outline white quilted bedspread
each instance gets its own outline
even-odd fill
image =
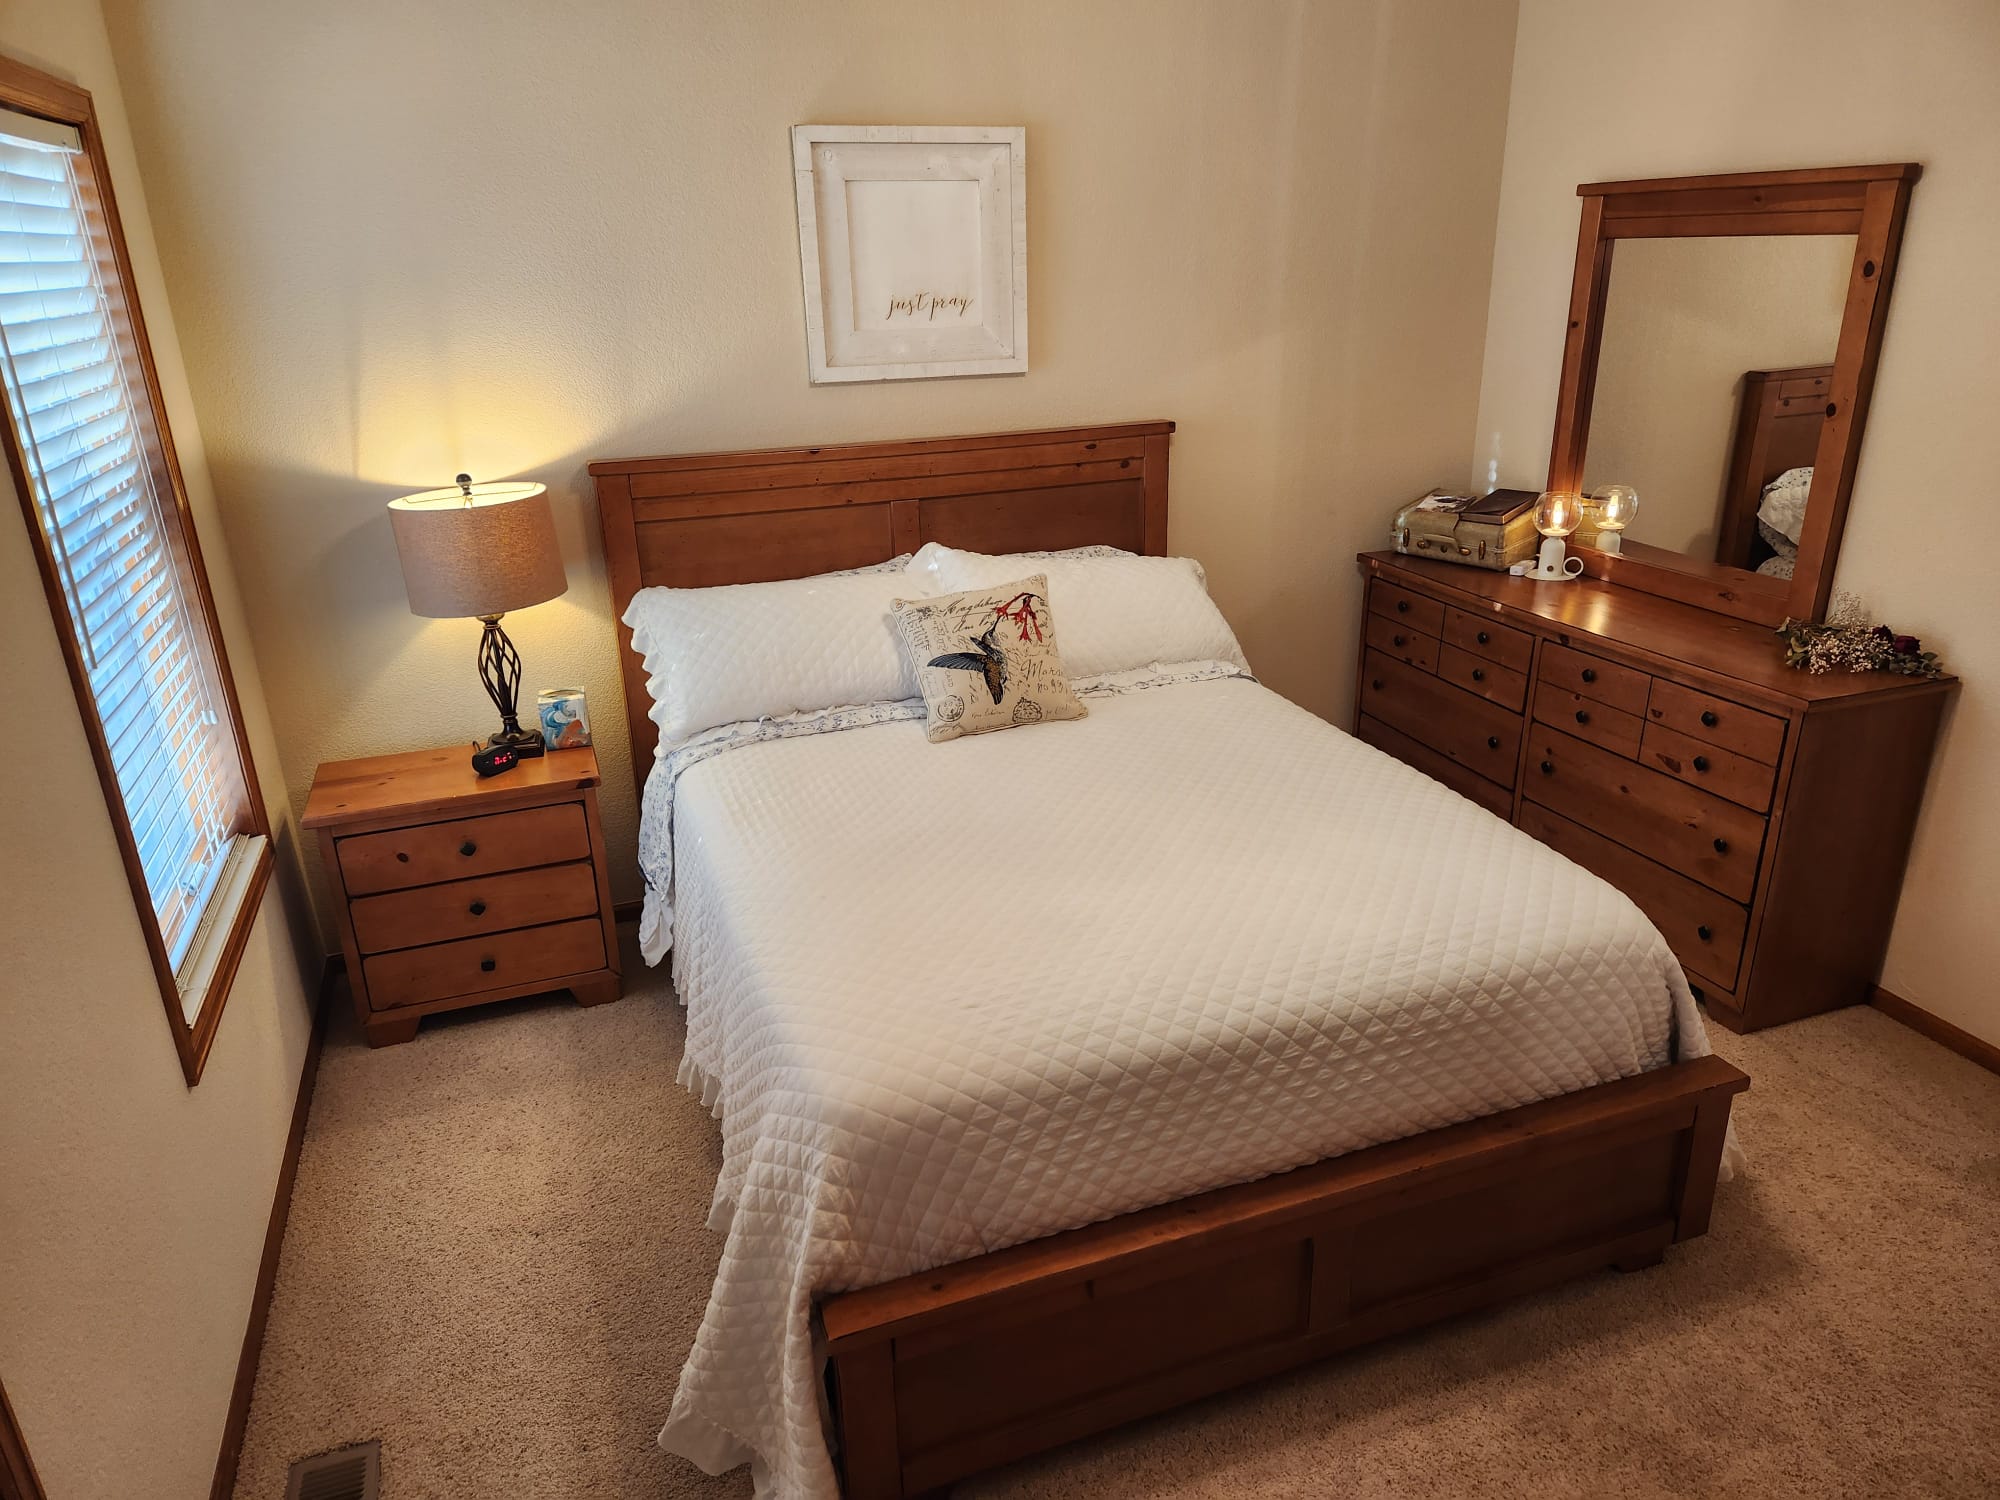
[[[712,1295],[660,1442],[712,1472],[751,1461],[760,1495],[835,1497],[808,1317],[814,1294],[864,1286],[1074,1226],[1636,1073],[1709,1051],[1703,1025],[1667,944],[1625,896],[1475,805],[1249,681],[1236,678],[1091,701],[1089,718],[931,745],[909,721],[747,745],[693,765],[680,778],[675,816],[677,984],[688,1011],[687,1080],[720,1117],[725,1153],[710,1223],[728,1236]]]

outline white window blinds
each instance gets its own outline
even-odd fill
[[[149,395],[129,390],[122,302],[106,291],[108,236],[95,195],[79,183],[76,132],[0,110],[0,363],[19,450],[68,611],[162,939],[186,997],[204,912],[229,866],[242,822],[243,782],[200,611],[177,549],[177,533],[146,441]]]

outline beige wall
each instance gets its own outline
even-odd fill
[[[0,806],[0,1187],[0,1371],[51,1500],[123,1500],[140,1494],[188,1500],[208,1494],[310,1026],[300,956],[317,976],[317,952],[293,946],[277,882],[266,897],[199,1087],[186,1088],[16,498],[0,470],[0,624],[16,736],[32,739],[32,777],[12,776]],[[288,808],[243,612],[217,517],[104,28],[96,6],[72,0],[8,0],[0,6],[0,50],[93,90],[167,402],[268,800],[278,814]]]
[[[1712,560],[1745,371],[1830,363],[1835,353],[1854,250],[1855,236],[1632,239],[1616,243],[1586,452],[1585,488],[1623,482],[1638,490],[1642,503],[1628,537]]]
[[[1990,1041],[2000,1042],[2000,926],[1991,919],[2000,873],[2000,732],[1992,688],[2000,676],[2000,629],[1990,537],[1996,452],[1991,414],[2000,401],[1993,329],[2000,326],[2000,279],[1993,264],[2000,214],[2000,12],[1989,0],[1926,0],[1888,7],[1851,0],[1693,0],[1677,5],[1600,4],[1595,0],[1524,0],[1520,15],[1475,460],[1477,474],[1532,487],[1545,477],[1577,225],[1576,183],[1642,176],[1905,160],[1926,165],[1914,194],[1838,578],[1899,629],[1921,634],[1964,679],[1932,778],[1884,977],[1885,986]]]
[[[544,480],[554,494],[572,587],[567,598],[509,619],[533,688],[579,682],[589,690],[609,781],[604,804],[621,897],[635,894],[634,817],[608,606],[584,462],[600,456],[962,432],[1145,417],[1176,418],[1171,545],[1206,561],[1218,599],[1271,685],[1321,712],[1340,713],[1350,691],[1357,548],[1379,544],[1397,504],[1460,471],[1476,394],[1513,18],[1512,4],[1188,0],[655,4],[507,8],[460,0],[295,7],[222,0],[111,0],[111,14],[222,499],[263,658],[287,777],[301,798],[320,760],[470,739],[491,716],[472,673],[474,626],[409,616],[382,503],[459,471]],[[801,121],[1026,124],[1033,369],[1024,377],[815,389],[808,385],[787,127]]]

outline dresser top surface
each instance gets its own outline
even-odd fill
[[[587,747],[557,751],[519,761],[514,768],[489,778],[479,778],[470,765],[470,747],[463,744],[445,748],[325,763],[318,767],[301,823],[308,830],[401,814],[419,815],[448,809],[453,816],[469,816],[535,801],[537,793],[546,793],[550,801],[566,792],[597,785],[600,778],[595,752]]]
[[[1487,607],[1530,617],[1553,633],[1602,642],[1753,686],[1765,694],[1808,707],[1896,692],[1947,691],[1957,679],[1926,680],[1883,673],[1835,673],[1815,675],[1785,666],[1779,636],[1771,629],[1634,589],[1586,577],[1563,583],[1537,582],[1510,574],[1380,551],[1358,554],[1363,569],[1399,583],[1408,582],[1427,593],[1462,596],[1461,608]]]

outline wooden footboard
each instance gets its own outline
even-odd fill
[[[1628,1271],[1658,1262],[1668,1244],[1706,1231],[1732,1098],[1750,1079],[1712,1056],[1090,1226],[822,1302],[820,1306],[841,1469],[849,1500],[894,1500],[1352,1346],[1611,1265]]]

